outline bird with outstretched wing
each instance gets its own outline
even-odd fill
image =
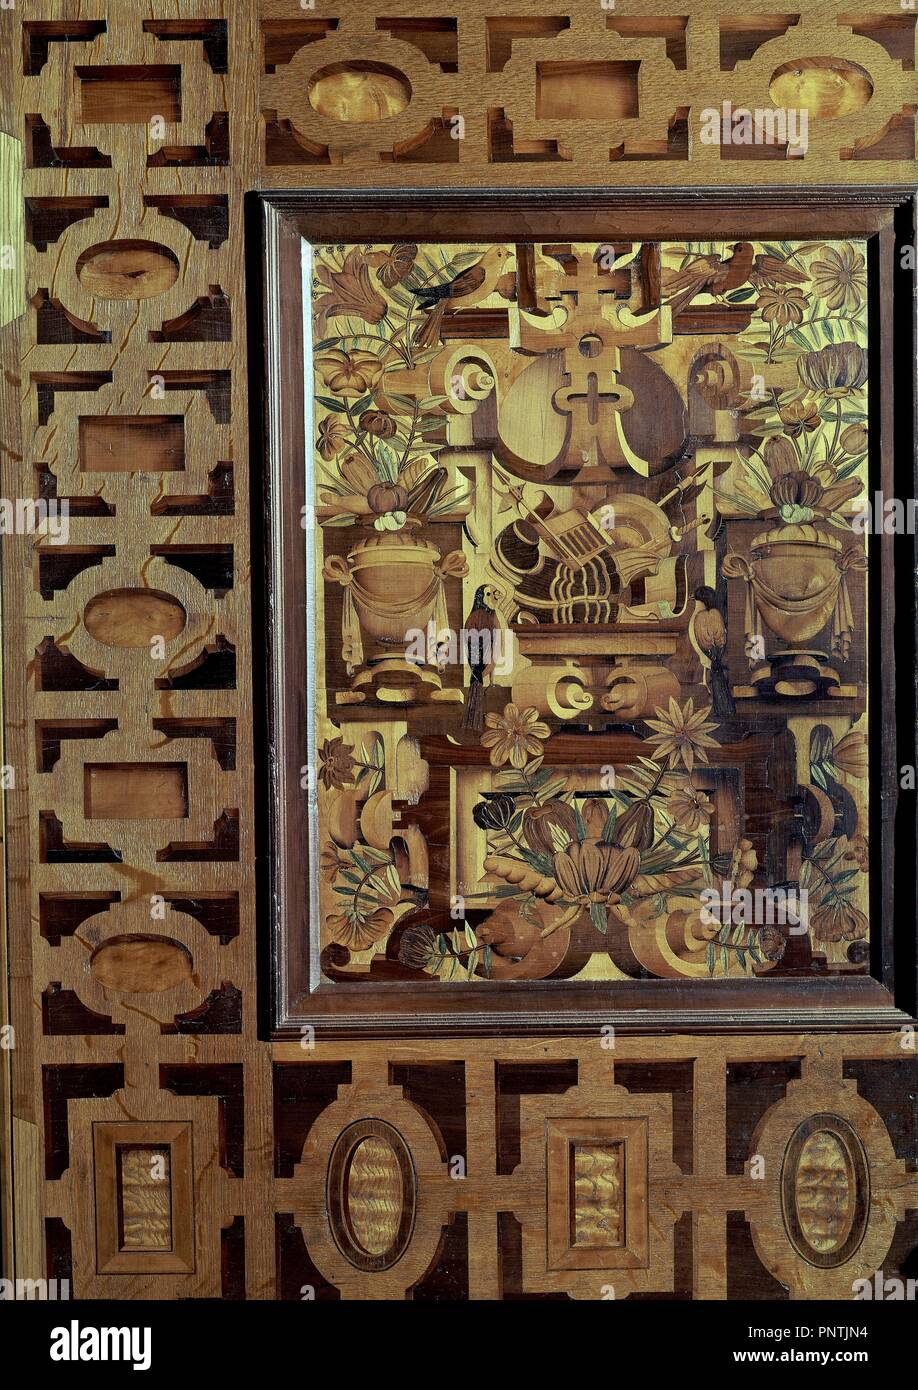
[[[745,284],[753,267],[754,249],[750,243],[737,241],[732,248],[732,255],[726,259],[717,254],[695,256],[681,270],[669,272],[664,279],[665,302],[669,304],[674,318],[699,295],[707,292],[717,299]]]

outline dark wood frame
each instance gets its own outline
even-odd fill
[[[263,192],[250,195],[249,228],[252,399],[262,401],[262,417],[253,416],[253,517],[263,523],[253,538],[253,573],[266,573],[262,601],[255,613],[255,651],[266,651],[265,689],[255,692],[265,731],[263,764],[258,767],[263,996],[260,1001],[262,1029],[276,1039],[300,1035],[310,1026],[324,1037],[495,1033],[594,1032],[607,1023],[632,1031],[778,1031],[888,1028],[908,1022],[915,1009],[916,912],[914,796],[899,798],[898,768],[916,762],[915,690],[911,675],[916,646],[913,576],[915,537],[870,536],[869,603],[878,616],[869,635],[871,764],[876,769],[871,796],[871,976],[718,982],[655,980],[588,984],[522,980],[499,992],[493,985],[333,984],[320,982],[308,915],[308,813],[298,771],[306,759],[308,621],[301,509],[305,503],[300,241],[346,243],[407,240],[603,240],[616,237],[760,239],[811,236],[867,236],[874,292],[871,307],[871,412],[881,429],[873,432],[871,463],[876,483],[888,497],[915,495],[915,269],[901,257],[901,247],[915,244],[915,193],[910,187],[673,191],[675,190],[330,190]],[[910,890],[893,895],[896,851]],[[908,679],[895,684],[896,651]]]

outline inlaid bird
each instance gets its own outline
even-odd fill
[[[714,713],[721,719],[735,714],[735,707],[723,658],[727,643],[726,627],[715,591],[711,586],[702,585],[693,590],[697,605],[689,626],[689,637],[694,648],[701,658],[705,673],[705,681],[711,696]]]
[[[789,262],[775,256],[763,253],[756,256],[753,265],[753,275],[766,282],[788,285],[803,283],[809,279],[808,273],[797,268]]]
[[[428,311],[413,336],[413,344],[423,349],[439,342],[443,315],[459,301],[470,300],[473,305],[493,293],[502,274],[504,265],[511,252],[504,246],[496,246],[489,249],[479,261],[463,270],[451,280],[432,285],[413,286],[409,278],[405,283],[407,288],[413,289],[420,307]]]
[[[475,592],[472,609],[465,621],[465,652],[470,668],[470,682],[465,694],[462,728],[478,732],[484,727],[484,680],[493,671],[495,655],[493,633],[501,627],[501,621],[495,607],[500,598],[500,592],[493,585],[485,584],[479,586]]]
[[[716,254],[697,256],[681,270],[669,274],[666,279],[666,295],[674,317],[698,295],[707,292],[717,299],[746,283],[753,266],[754,247],[748,242],[736,242],[732,248],[733,254],[727,260]]]

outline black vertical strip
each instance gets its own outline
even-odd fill
[[[894,838],[898,903],[895,928],[896,972],[896,1003],[914,1016],[918,1007],[918,843],[916,839],[918,788],[914,784],[918,762],[918,608],[916,604],[917,542],[914,526],[894,538],[897,671],[895,699],[897,734],[897,774],[903,767],[912,768],[912,789],[899,789]],[[916,285],[918,281],[915,195],[900,203],[895,216],[893,339],[890,350],[895,371],[894,428],[895,449],[894,464],[895,494],[904,501],[906,518],[913,518],[918,497],[916,447],[918,428],[916,388]]]
[[[870,511],[864,534],[868,558],[867,585],[867,660],[868,714],[867,729],[870,775],[868,786],[868,830],[870,845],[869,913],[870,925],[870,974],[876,979],[888,978],[892,951],[891,930],[894,886],[889,882],[888,851],[884,838],[883,811],[886,782],[894,774],[885,766],[889,754],[884,737],[884,700],[894,700],[894,692],[886,696],[890,681],[894,680],[891,652],[884,662],[883,631],[883,577],[874,506],[883,486],[883,448],[885,443],[882,383],[893,383],[894,362],[888,350],[884,351],[884,330],[888,333],[890,305],[882,300],[891,293],[891,267],[887,266],[884,279],[884,258],[892,254],[889,238],[880,235],[869,238],[866,249],[868,274],[868,446],[867,497]]]

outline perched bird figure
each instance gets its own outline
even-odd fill
[[[775,256],[763,253],[755,256],[751,280],[775,284],[790,285],[803,283],[809,279],[808,273],[797,268],[789,262]]]
[[[753,266],[754,248],[749,242],[736,242],[732,248],[733,254],[726,260],[715,254],[697,256],[683,269],[667,276],[665,289],[673,317],[690,304],[695,297],[706,292],[717,298],[746,283]]]
[[[409,278],[405,283],[407,289],[413,289],[420,307],[428,311],[413,336],[413,344],[421,349],[433,346],[439,342],[443,315],[459,301],[469,299],[474,303],[486,298],[495,290],[509,252],[504,246],[495,246],[488,250],[481,260],[463,270],[451,280],[439,284],[414,286]]]
[[[431,309],[438,304],[463,298],[473,293],[485,282],[486,270],[482,260],[462,271],[451,281],[422,287],[416,291],[418,302],[424,309]]]
[[[712,698],[713,712],[721,719],[735,714],[735,707],[723,658],[727,643],[726,628],[714,589],[704,584],[693,591],[698,604],[689,625],[689,634],[693,647],[701,657],[705,672],[705,681]]]
[[[493,634],[500,626],[500,619],[494,607],[499,598],[499,591],[489,584],[479,586],[475,593],[472,609],[465,621],[464,653],[470,667],[470,682],[465,694],[462,728],[479,732],[484,726],[484,679],[493,671],[495,657]]]

